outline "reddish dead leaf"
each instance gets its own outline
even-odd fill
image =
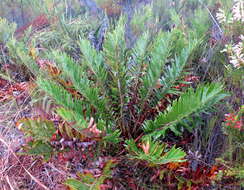
[[[52,77],[56,77],[60,75],[61,74],[61,70],[58,69],[58,67],[56,67],[55,63],[46,59],[37,59],[36,63],[38,64],[36,65],[39,65],[41,69],[46,70],[47,70]]]
[[[42,29],[50,25],[50,22],[46,14],[42,14],[40,15],[35,18],[30,22],[23,26],[19,28],[15,31],[15,36],[18,38],[22,37],[22,36],[26,30],[30,27],[32,27],[32,30],[35,31]]]
[[[178,162],[172,162],[167,164],[167,168],[171,170],[174,170],[180,167],[181,167],[182,164]]]

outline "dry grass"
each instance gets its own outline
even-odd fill
[[[21,150],[21,146],[25,141],[23,135],[15,126],[15,122],[19,119],[25,116],[36,113],[31,113],[31,109],[30,105],[25,101],[30,97],[25,97],[22,103],[18,103],[14,100],[9,101],[5,103],[0,104],[0,190],[18,190],[22,189],[27,190],[42,190],[46,189],[61,190],[66,189],[62,184],[66,177],[66,172],[64,172],[62,167],[57,164],[43,163],[42,159],[35,157],[20,155],[17,153]]]

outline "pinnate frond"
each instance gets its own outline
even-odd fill
[[[146,161],[151,165],[157,165],[166,164],[172,162],[184,162],[185,152],[179,148],[177,148],[173,147],[168,150],[166,144],[162,144],[156,141],[151,140],[151,138],[148,138],[142,142],[140,146],[142,148],[138,148],[134,141],[135,140],[128,140],[126,141],[126,145],[127,149],[132,153],[131,158]]]
[[[144,131],[148,133],[152,133],[149,135],[153,135],[157,134],[157,132],[161,130],[165,131],[168,127],[172,127],[183,119],[188,117],[196,113],[203,112],[203,111],[217,103],[225,97],[227,96],[227,94],[223,92],[223,85],[222,85],[218,83],[214,83],[210,84],[207,84],[199,86],[195,91],[192,87],[188,91],[181,95],[179,99],[174,101],[171,106],[168,107],[166,111],[161,113],[153,120],[149,120],[144,123]]]
[[[161,76],[163,67],[166,61],[170,54],[170,41],[171,37],[169,33],[159,33],[157,37],[155,39],[150,50],[151,50],[149,57],[149,61],[148,59],[146,63],[145,61],[146,72],[143,77],[142,80],[143,85],[141,89],[140,90],[140,94],[142,98],[142,100],[145,100],[152,94],[153,90],[156,86],[157,82]]]

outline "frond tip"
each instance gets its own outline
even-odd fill
[[[186,154],[182,149],[173,147],[171,149],[167,150],[167,145],[154,141],[150,138],[145,138],[141,144],[139,149],[133,140],[127,140],[126,143],[127,148],[131,153],[132,154],[131,158],[136,159],[147,161],[150,165],[157,165],[166,164],[172,162],[182,162],[186,161],[183,159],[186,155]]]

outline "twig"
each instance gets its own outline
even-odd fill
[[[56,168],[52,163],[48,163],[48,165],[46,166],[48,166],[52,169],[56,171],[62,175],[65,176],[66,176],[68,175],[64,172]],[[74,177],[73,175],[72,177]]]
[[[5,177],[7,182],[10,187],[11,190],[15,190],[11,184],[8,176]]]
[[[8,149],[13,155],[20,164],[20,165],[31,178],[32,179],[40,186],[46,190],[48,190],[50,189],[43,184],[35,177],[26,169],[18,158],[16,154],[15,153],[4,140],[0,135],[0,142],[2,142]]]
[[[222,34],[223,32],[217,21],[212,14],[206,5],[200,0],[199,1],[204,7],[208,12],[212,20],[217,27]]]

